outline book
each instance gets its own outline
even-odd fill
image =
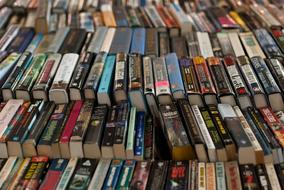
[[[24,159],[22,158],[17,158],[15,163],[11,165],[12,167],[10,171],[9,170],[8,175],[2,186],[2,188],[8,189],[10,185],[15,181],[12,180],[14,180],[21,166],[24,161]]]
[[[112,44],[113,39],[115,34],[116,29],[114,28],[109,28],[107,32],[102,45],[100,51],[105,52],[109,52],[110,48]]]
[[[217,162],[215,163],[215,167],[216,183],[217,189],[226,189],[226,180],[225,167],[224,162]]]
[[[145,133],[146,117],[144,112],[137,112],[136,121],[135,125],[136,125],[135,129],[135,133],[134,142],[135,140],[134,147],[134,158],[137,160],[144,160],[144,155],[145,149],[144,145],[145,139]]]
[[[58,51],[58,53],[64,54],[69,53],[80,53],[80,51],[82,47],[84,44],[85,40],[87,36],[87,32],[83,29],[70,29],[70,30],[67,35],[63,43]]]
[[[148,183],[150,173],[151,165],[152,165],[151,162],[145,161],[138,161],[136,164],[136,166],[133,175],[130,185],[130,189],[137,189],[146,190],[147,186],[147,181]]]
[[[203,106],[203,102],[202,95],[200,92],[199,85],[197,79],[196,73],[195,71],[193,62],[188,58],[183,58],[179,60],[180,64],[180,68],[184,85],[185,90],[189,101],[192,105],[196,105]]]
[[[68,94],[67,89],[78,60],[79,56],[78,54],[72,53],[68,53],[63,55],[62,59],[59,66],[54,78],[53,82],[49,91],[49,99],[50,101],[54,101],[56,103],[67,103],[69,102],[69,98]]]
[[[254,163],[254,159],[252,157],[246,158],[248,154],[249,155],[253,155],[254,151],[251,143],[248,137],[243,128],[240,120],[231,105],[225,104],[218,104],[218,109],[223,120],[230,133],[236,144],[238,151],[238,159],[240,164],[245,164]]]
[[[166,27],[166,25],[163,20],[156,8],[155,6],[151,5],[146,5],[144,9],[148,17],[151,21],[155,28],[159,30],[157,31],[165,31]]]
[[[17,63],[9,75],[5,82],[2,86],[1,88],[3,99],[4,100],[6,101],[15,97],[14,95],[15,89],[24,74],[26,70],[29,66],[31,62],[32,58],[32,54],[29,52],[24,52],[20,57]]]
[[[117,27],[128,27],[129,23],[128,25],[127,14],[125,8],[121,6],[115,6],[112,11],[113,11],[113,13]]]
[[[98,103],[101,104],[106,104],[109,106],[111,106],[112,102],[112,98],[110,92],[112,88],[115,63],[116,56],[114,55],[109,55],[106,60],[105,67],[104,65],[105,69],[103,71],[101,78],[101,83],[100,81],[99,88],[97,94]]]
[[[225,162],[225,170],[226,174],[227,188],[230,189],[242,189],[242,187],[240,173],[238,165],[239,164],[235,161],[231,161],[229,162]]]
[[[284,107],[283,98],[281,97],[280,90],[268,67],[266,63],[262,58],[258,57],[255,57],[251,58],[251,63],[255,70],[257,75],[263,86],[264,90],[266,93],[270,104],[273,110],[276,111],[283,110]]]
[[[20,29],[21,28],[17,25],[12,25],[8,27],[3,36],[1,36],[0,43],[0,48],[1,46],[0,50],[1,52],[7,50],[7,48],[11,43],[17,35]]]
[[[90,100],[85,100],[81,109],[74,128],[73,128],[71,137],[70,138],[69,147],[70,145],[70,153],[71,157],[76,157],[83,158],[84,156],[83,144],[91,117],[94,105],[94,101]]]
[[[176,54],[174,53],[170,53],[165,56],[165,60],[167,68],[167,72],[169,77],[169,81],[172,95],[174,99],[180,99],[185,98],[185,92],[182,80],[181,72],[180,71],[179,62]]]
[[[196,72],[197,79],[200,87],[200,91],[202,94],[204,98],[205,103],[208,104],[217,104],[216,90],[215,90],[214,86],[209,70],[207,66],[206,61],[203,57],[194,57],[193,60],[194,67]]]
[[[266,63],[268,67],[270,70],[270,71],[278,85],[278,86],[281,90],[282,92],[284,89],[283,81],[284,73],[284,68],[282,64],[284,60],[280,58],[276,59],[266,59]]]
[[[72,108],[72,110],[68,119],[61,134],[59,146],[60,146],[60,151],[62,159],[63,158],[70,158],[71,155],[70,150],[70,146],[69,142],[72,135],[72,133],[76,125],[76,122],[80,114],[80,112],[84,104],[85,103],[81,100],[77,100],[79,101],[75,101],[74,105]]]
[[[200,163],[197,163],[197,186],[199,190],[205,190],[207,188],[206,185],[206,163],[202,162],[198,162]]]
[[[50,102],[46,104],[46,106],[41,110],[43,110],[40,114],[39,118],[38,119],[35,123],[33,128],[31,130],[27,138],[23,143],[22,145],[23,153],[24,157],[29,157],[36,156],[38,152],[37,150],[37,146],[40,141],[41,136],[46,127],[56,106],[55,105],[53,102]]]
[[[100,47],[101,49],[103,42],[104,44],[105,37],[108,31],[108,28],[106,27],[100,26],[102,27],[98,27],[95,32],[92,38],[88,47],[87,52],[89,52],[97,54],[100,52]]]
[[[103,190],[104,189],[115,189],[117,185],[119,178],[120,173],[123,167],[124,161],[122,160],[117,159],[113,159],[111,162],[111,166],[110,164],[108,172],[104,180]]]
[[[244,32],[246,33],[240,33],[239,36],[243,45],[244,49],[245,49],[248,56],[250,58],[257,56],[261,56],[259,57],[264,58],[266,57],[262,50],[261,49],[256,39],[253,34],[254,33],[248,32]]]
[[[265,166],[266,171],[268,175],[269,180],[272,187],[272,189],[281,189],[281,187],[278,179],[277,176],[274,166],[272,163],[266,163]]]
[[[37,54],[37,55],[33,57],[31,65],[26,71],[22,78],[19,82],[15,90],[16,96],[18,99],[31,100],[31,91],[40,73],[46,62],[45,63],[47,56],[44,54]]]
[[[53,79],[55,75],[61,59],[61,55],[56,53],[52,54],[49,54],[46,59],[45,63],[32,89],[32,95],[34,99],[39,99],[48,100],[48,91],[51,85]]]
[[[95,171],[97,163],[97,161],[93,159],[89,159],[84,158],[80,159],[79,159],[76,167],[68,185],[68,189],[73,190],[80,188],[83,189],[87,189],[91,180],[91,177]]]
[[[132,39],[130,49],[129,53],[130,52],[132,54],[138,54],[143,55],[145,54],[146,36],[146,29],[144,28],[134,28],[132,34]]]
[[[132,160],[126,160],[124,163],[123,167],[120,174],[119,180],[118,180],[116,188],[119,189],[124,189],[129,187],[130,185],[131,180],[134,172],[136,161]]]
[[[177,109],[176,105],[172,104],[166,104],[164,105],[160,105],[159,108],[161,112],[164,124],[164,134],[166,137],[169,148],[170,147],[172,159],[176,160],[189,159],[194,157],[195,155],[192,145],[190,143],[188,138],[184,127],[181,121],[181,119]],[[185,154],[183,153],[188,152]]]
[[[159,56],[164,56],[170,52],[170,40],[169,36],[167,32],[159,32],[158,36],[159,40],[158,39],[159,43]]]
[[[146,101],[144,97],[143,81],[142,70],[142,57],[138,54],[130,54],[128,57],[128,83],[129,81],[128,90],[128,96],[130,100],[132,106],[136,107],[138,111],[142,111],[147,112]]]
[[[259,165],[254,166],[255,171],[257,179],[258,179],[260,188],[269,188],[267,189],[271,188],[270,182],[268,176],[267,172],[266,171],[265,166],[263,164],[259,164]]]
[[[108,111],[108,107],[105,105],[100,105],[102,106],[97,106],[93,108],[93,110],[87,130],[83,145],[84,155],[87,158],[100,158],[101,156],[101,151],[100,147],[102,139],[102,136],[104,128],[106,121]]]
[[[0,187],[3,188],[4,186],[4,182],[8,180],[10,172],[12,172],[13,167],[15,166],[18,158],[16,157],[9,157],[3,166],[0,173],[1,174],[0,183]]]
[[[157,5],[156,8],[159,14],[166,26],[169,30],[170,37],[171,36],[178,36],[180,31],[179,29],[180,29],[178,24],[177,21],[176,21],[167,7],[161,5]]]
[[[64,13],[66,12],[68,8],[69,2],[65,0],[55,0],[53,3],[52,10],[53,12],[58,13]]]
[[[49,29],[49,24],[51,12],[52,5],[52,1],[50,0],[46,1],[42,0],[40,0],[38,4],[39,5],[36,11],[35,28],[37,33],[48,33]]]
[[[89,185],[88,190],[95,189],[93,188],[97,188],[101,189],[103,186],[104,181],[107,175],[108,170],[111,163],[111,160],[104,159],[100,159],[98,163],[95,171],[91,181]]]
[[[199,46],[200,52],[200,56],[202,56],[206,59],[210,57],[213,57],[214,56],[212,48],[210,39],[209,38],[209,34],[205,32],[197,32],[196,34]]]
[[[138,14],[139,14],[137,9],[131,7],[127,8],[129,7],[126,8],[127,13],[127,17],[129,25],[129,26],[133,27],[137,27],[142,26],[142,23],[138,16]]]
[[[166,62],[164,57],[158,57],[153,59],[153,67],[155,83],[155,94],[159,103],[162,104],[170,104],[172,101],[172,96],[170,88],[169,76],[167,70]]]
[[[117,103],[127,100],[127,94],[128,88],[127,84],[128,78],[128,69],[127,54],[121,53],[117,53],[116,56],[116,62],[114,78],[113,90],[115,102]]]
[[[56,190],[63,190],[67,188],[70,181],[73,176],[73,174],[76,168],[76,166],[78,162],[78,158],[71,158],[68,163],[62,175],[58,184],[57,185]]]
[[[158,45],[159,47],[158,36],[158,30],[154,28],[147,28],[146,31],[146,40],[145,51],[145,55],[157,57],[156,56],[160,55],[159,54],[159,49]]]
[[[176,37],[171,37],[171,51],[176,53],[176,54],[178,58],[179,59],[188,57],[188,53],[186,43],[185,38],[180,36],[174,36]]]
[[[166,183],[168,167],[169,167],[169,161],[154,161],[152,164],[151,170],[150,173],[149,180],[147,184],[147,189],[164,189],[165,183]]]
[[[102,15],[102,16],[105,26],[110,27],[115,27],[117,26],[116,23],[114,15],[112,10],[112,6],[109,4],[105,4],[100,7],[100,8]]]
[[[283,163],[281,164],[276,164],[275,166],[275,170],[277,174],[279,181],[280,184],[283,189],[284,184],[283,181],[284,175],[283,174],[283,170],[284,166]],[[268,177],[267,174],[266,177]]]
[[[14,175],[11,183],[11,185],[10,183],[8,189],[11,190],[11,189],[15,189],[18,184],[23,176],[25,171],[26,171],[27,167],[28,167],[31,160],[31,158],[25,158],[22,162],[20,166],[18,171],[15,176]]]
[[[206,185],[207,189],[213,189],[211,190],[217,189],[216,176],[215,163],[206,163],[206,182],[207,180]]]
[[[126,54],[129,52],[132,38],[132,29],[130,28],[117,28],[114,35],[111,46],[110,47],[109,53],[112,54],[124,53]]]
[[[253,165],[251,164],[246,164],[244,165],[240,165],[239,170],[240,170],[240,174],[244,189],[258,189],[260,188],[259,185],[256,173]]]
[[[57,159],[52,160],[52,161],[46,174],[46,175],[39,188],[40,190],[55,189],[56,189],[58,182],[59,184],[60,178],[64,172],[65,169],[68,164],[68,160],[66,159],[59,159],[61,158]]]

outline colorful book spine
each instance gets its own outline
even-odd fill
[[[136,158],[138,160],[143,160],[144,156],[144,147],[145,123],[145,113],[143,112],[137,112],[136,120],[135,137],[134,154],[134,158]]]
[[[170,161],[169,165],[167,178],[165,186],[165,189],[170,189],[174,188],[181,189],[187,189],[188,185],[188,167],[188,162],[184,161]]]
[[[22,54],[16,53],[15,52],[10,54],[9,53],[8,57],[7,57],[1,62],[0,71],[0,85],[4,84],[9,74],[18,61],[21,55]]]
[[[56,188],[56,190],[65,190],[67,188],[71,178],[72,177],[76,167],[78,160],[78,158],[71,158],[68,163],[64,171]]]
[[[112,161],[108,171],[107,175],[104,181],[103,189],[115,189],[117,185],[119,180],[119,176],[123,167],[124,162],[123,160],[119,160],[116,159],[112,160]]]
[[[24,27],[20,29],[17,35],[13,41],[12,42],[7,49],[8,52],[16,52],[23,53],[28,46],[32,39],[35,34],[34,29],[32,28]]]
[[[116,188],[119,190],[127,188],[130,186],[131,180],[134,172],[136,161],[134,160],[126,160],[124,163],[122,170],[121,168],[121,173],[118,181],[117,184]]]

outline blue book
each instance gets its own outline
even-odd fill
[[[129,52],[132,36],[132,30],[131,28],[127,28],[123,27],[124,28],[116,28],[115,32],[111,45],[109,52],[111,54],[123,53],[128,54]]]
[[[13,41],[10,45],[7,50],[9,52],[18,52],[23,53],[28,46],[29,44],[32,40],[35,34],[35,32],[33,28],[21,28],[19,32]]]
[[[170,53],[165,56],[165,58],[166,64],[169,78],[171,91],[174,98],[174,99],[178,99],[185,98],[185,92],[183,82],[179,65],[179,62],[176,53]]]
[[[144,28],[136,28],[132,30],[134,31],[133,32],[131,46],[130,53],[135,53],[139,54],[144,55],[145,51],[145,47],[146,33],[146,29]]]
[[[109,55],[106,60],[102,76],[99,86],[98,93],[97,92],[98,103],[101,104],[106,104],[110,106],[111,106],[111,101],[110,92],[113,82],[113,76],[115,65],[115,55]]]
[[[107,174],[106,178],[105,179],[104,185],[102,189],[104,190],[115,189],[119,179],[119,176],[123,166],[123,160],[114,159],[116,160],[112,160],[112,162]]]
[[[134,154],[134,158],[138,160],[143,160],[144,154],[144,142],[145,124],[145,113],[143,112],[137,112],[136,119],[136,128],[135,139]]]
[[[34,37],[25,51],[30,53],[34,53],[37,48],[42,40],[43,40],[43,35],[42,33],[38,33],[38,34],[34,36]]]

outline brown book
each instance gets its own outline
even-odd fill
[[[39,5],[37,9],[35,24],[35,29],[37,33],[43,33],[45,34],[49,32],[49,24],[51,11],[52,1],[50,0],[39,0],[38,5]]]

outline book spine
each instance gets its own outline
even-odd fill
[[[31,41],[35,33],[33,29],[31,28],[21,28],[19,31],[19,32],[8,48],[7,51],[10,52],[18,52],[23,53]]]
[[[91,190],[97,188],[101,189],[103,186],[104,181],[107,175],[107,173],[109,169],[111,162],[111,160],[107,159],[106,160],[102,159],[101,158],[97,166],[92,179],[88,188],[88,190]]]
[[[197,168],[197,182],[198,190],[205,190],[206,188],[206,167],[204,162],[199,162]]]
[[[202,94],[207,93],[215,93],[215,90],[214,85],[210,76],[210,73],[207,66],[205,59],[202,57],[194,57],[193,60],[194,65],[196,73],[197,73],[197,78],[199,82],[200,88]]]
[[[16,53],[15,52],[10,54],[1,62],[0,71],[1,69],[0,74],[0,83],[1,85],[5,82],[7,77],[11,70],[18,61],[21,55],[22,54]]]
[[[132,177],[134,172],[136,161],[132,160],[126,160],[121,171],[120,177],[118,181],[117,186],[116,188],[120,190],[126,188],[128,188],[130,185]]]
[[[133,176],[131,181],[130,188],[137,188],[146,189],[146,186],[149,179],[150,170],[151,166],[151,162],[143,161],[139,161],[141,162],[137,162],[136,165]]]
[[[163,57],[158,57],[160,58],[154,58],[153,63],[153,70],[154,70],[156,94],[157,96],[165,94],[167,94],[171,95],[169,79],[168,78],[167,70],[165,60]]]
[[[75,170],[78,160],[78,158],[71,158],[68,163],[64,171],[56,188],[56,190],[62,190],[66,189],[73,174]]]
[[[125,54],[117,54],[116,57],[116,63],[114,79],[114,83],[113,88],[114,92],[121,91],[123,91],[125,94],[126,96],[127,88],[127,75],[128,77],[127,68],[128,68],[127,63],[127,55]],[[115,95],[116,102],[120,102],[118,101],[127,97],[119,98],[116,96]]]
[[[254,171],[254,166],[250,164],[245,164],[247,165],[240,165],[239,170],[240,168],[240,174],[244,188],[245,189],[258,189],[260,188],[258,182],[255,170]]]
[[[214,53],[213,53],[211,44],[208,33],[204,32],[197,32],[197,37],[199,45],[199,47],[201,52],[200,53],[202,54],[199,54],[205,58],[212,57],[214,56]]]
[[[279,59],[268,59],[270,60],[266,60],[267,65],[269,68],[271,72],[274,76],[274,78],[277,82],[279,86],[279,87],[283,92],[284,90],[284,71],[283,60]]]
[[[240,176],[238,164],[236,161],[230,161],[232,162],[227,162],[225,163],[225,167],[227,183],[227,188],[236,189],[242,189]]]
[[[0,42],[0,51],[5,51],[10,44],[17,35],[20,29],[20,27],[16,25],[11,25],[6,31],[4,35],[1,37]]]
[[[216,167],[215,165],[216,169],[215,168],[216,172],[216,179],[217,189],[224,190],[226,189],[226,180],[225,167],[223,162],[217,162],[215,163]]]
[[[153,28],[147,28],[146,31],[146,40],[145,55],[154,56],[158,56],[158,33],[157,29]]]
[[[91,40],[87,50],[87,52],[89,52],[97,54],[100,52],[100,48],[101,48],[105,38],[108,30],[107,27],[98,27],[96,30],[95,34],[93,35],[92,40]]]
[[[10,190],[15,189],[23,176],[27,169],[31,160],[31,158],[25,158],[21,164],[21,165],[18,171],[15,176],[14,176],[11,184],[10,184],[8,189]]]
[[[257,165],[254,167],[256,175],[257,175],[257,179],[259,180],[259,184],[260,188],[267,189],[272,188],[270,184],[269,178],[264,165],[259,165],[261,164]]]
[[[130,28],[117,28],[115,32],[109,52],[112,54],[116,54],[121,53],[128,54],[130,49],[131,42],[132,36],[132,29]]]
[[[145,113],[143,112],[137,112],[137,116],[135,132],[135,140],[134,153],[134,157],[140,158],[142,157],[143,159],[144,155],[144,147],[145,129]]]
[[[17,159],[17,157],[9,157],[6,162],[2,169],[1,168],[0,176],[1,174],[0,181],[0,187],[2,188],[4,184],[4,182],[8,179],[9,175],[16,163]]]
[[[121,7],[115,7],[113,10],[114,18],[115,16],[116,25],[119,27],[128,27],[128,25],[129,25],[127,20],[126,13],[125,9]]]
[[[114,160],[116,159],[112,160],[110,167],[108,171],[108,173],[104,181],[104,185],[103,188],[115,188],[117,184],[119,179],[119,175],[122,169],[123,165],[123,160]]]
[[[216,190],[217,188],[216,178],[215,163],[206,163],[206,186],[208,190]]]
[[[170,189],[173,188],[173,183],[172,185],[171,181],[175,181],[175,182],[174,186],[179,189],[187,189],[188,183],[188,162],[184,161],[170,161],[168,168],[168,173],[165,186],[166,189]]]
[[[266,163],[265,166],[265,168],[267,172],[271,186],[272,186],[272,189],[281,189],[281,187],[279,183],[279,180],[278,180],[276,172],[273,164],[271,163]]]
[[[167,176],[167,172],[169,164],[169,161],[154,161],[151,168],[151,172],[149,177],[149,181],[147,185],[147,189],[158,189],[165,186]]]
[[[143,86],[142,65],[142,60],[140,55],[132,54],[130,54],[129,57],[128,62],[129,62],[128,66],[129,76],[129,86],[128,84],[129,91],[140,90],[144,91],[142,90]]]
[[[251,58],[256,56],[260,56],[261,58],[265,58],[265,55],[261,49],[253,34],[254,33],[248,32],[244,32],[246,33],[240,33],[239,36],[246,51],[250,59]]]
[[[67,53],[79,53],[81,49],[84,44],[85,40],[87,36],[87,32],[83,29],[71,29],[67,35],[63,43],[58,52],[62,54]]]
[[[152,61],[150,57],[143,57],[143,68],[144,84],[144,93],[146,94],[148,93],[155,94],[154,78],[153,73],[153,68]]]
[[[135,28],[133,31],[132,41],[131,44],[130,53],[135,53],[139,54],[144,55],[145,51],[145,45],[146,41],[145,43],[146,37],[146,29],[142,28]]]

